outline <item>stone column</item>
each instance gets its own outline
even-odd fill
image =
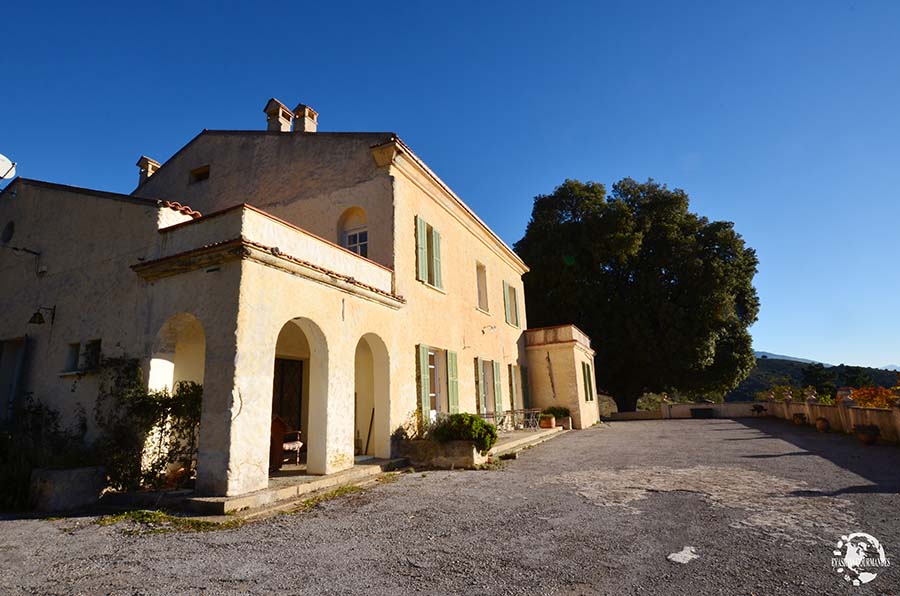
[[[784,418],[789,421],[792,421],[792,409],[791,407],[794,400],[790,397],[786,397],[783,402],[784,410]]]

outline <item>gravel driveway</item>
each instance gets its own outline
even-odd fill
[[[50,520],[0,519],[0,594],[106,594],[125,595],[216,594],[387,594],[728,594],[900,594],[900,448],[893,446],[864,447],[851,438],[768,419],[762,420],[683,420],[619,422],[600,428],[569,433],[527,451],[495,471],[403,473],[396,480],[321,504],[304,513],[280,515],[235,529],[198,533],[127,535],[125,525],[99,526],[91,517]],[[831,568],[832,551],[842,535],[860,531],[876,536],[895,562],[869,584],[854,588]],[[678,552],[686,564],[666,559]]]

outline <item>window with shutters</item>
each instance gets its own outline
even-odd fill
[[[476,400],[476,407],[479,414],[493,416],[497,413],[501,413],[507,409],[503,401],[503,395],[501,379],[501,363],[494,361],[484,360],[480,358],[475,358]]]
[[[420,410],[424,413],[423,420],[427,422],[434,422],[441,413],[455,413],[459,412],[458,399],[458,367],[457,354],[452,351],[421,344],[417,349],[417,383],[420,400],[419,404]]]
[[[439,289],[443,289],[441,259],[441,237],[439,232],[422,218],[416,215],[416,234],[417,256],[417,279],[429,285]]]
[[[478,309],[485,312],[489,312],[488,295],[486,273],[486,267],[481,263],[476,262],[477,299]]]
[[[508,364],[508,375],[510,400],[510,405],[512,409],[517,409],[517,402],[519,399],[519,391],[518,387],[519,381],[519,367],[514,364]]]
[[[586,362],[582,362],[582,369],[585,401],[594,401],[593,386],[593,377],[592,368],[590,364]]]
[[[517,290],[514,286],[504,281],[503,286],[505,317],[507,323],[515,327],[519,327],[520,326]]]

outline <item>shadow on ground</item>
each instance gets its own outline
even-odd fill
[[[795,425],[783,420],[772,418],[741,418],[733,421],[760,432],[762,436],[729,438],[724,440],[751,440],[778,439],[796,446],[800,450],[777,454],[756,454],[743,457],[755,459],[793,458],[799,456],[815,455],[825,459],[838,466],[870,481],[872,484],[845,487],[831,491],[797,491],[797,496],[834,496],[844,494],[900,493],[900,447],[891,444],[863,445],[852,436],[837,432],[819,433],[813,427]]]

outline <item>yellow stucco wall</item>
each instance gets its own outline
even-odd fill
[[[203,133],[177,154],[135,192],[135,197],[175,199],[208,215],[198,220],[155,203],[120,196],[92,197],[88,190],[19,186],[18,195],[0,200],[0,224],[15,218],[18,228],[13,242],[40,250],[48,272],[36,276],[32,258],[0,251],[0,274],[16,297],[0,316],[0,340],[31,334],[35,347],[27,388],[71,418],[78,402],[90,412],[97,385],[88,374],[70,391],[71,379],[59,375],[68,342],[103,338],[103,354],[139,356],[148,368],[154,353],[176,361],[161,377],[203,379],[204,399],[199,445],[198,489],[211,494],[242,494],[267,486],[274,360],[277,355],[304,360],[303,421],[310,473],[330,473],[352,465],[357,431],[364,445],[372,409],[376,412],[369,453],[389,458],[391,431],[408,421],[419,406],[416,377],[416,346],[423,344],[458,353],[460,411],[476,411],[476,358],[499,363],[504,409],[524,407],[519,379],[515,397],[510,395],[509,365],[530,365],[530,384],[536,403],[546,398],[546,381],[525,342],[526,316],[522,281],[525,265],[404,145],[387,134]],[[423,218],[441,234],[443,288],[437,289],[416,279],[416,217]],[[588,340],[579,338],[578,349],[547,349],[557,368],[556,398],[578,401],[582,393],[579,359],[592,360]],[[342,213],[357,206],[365,210],[370,236],[370,260],[362,259],[335,245]],[[203,333],[162,354],[159,332],[178,313],[188,313],[199,322]],[[26,324],[37,305],[58,307],[55,325],[30,330]],[[505,322],[504,281],[517,291],[519,325]],[[478,309],[476,262],[486,268],[489,309]],[[590,426],[597,418],[589,403],[572,409],[577,426]],[[190,170],[209,164],[209,179],[190,183]],[[263,210],[240,208],[208,217],[241,202]],[[292,332],[277,340],[287,324]]]

